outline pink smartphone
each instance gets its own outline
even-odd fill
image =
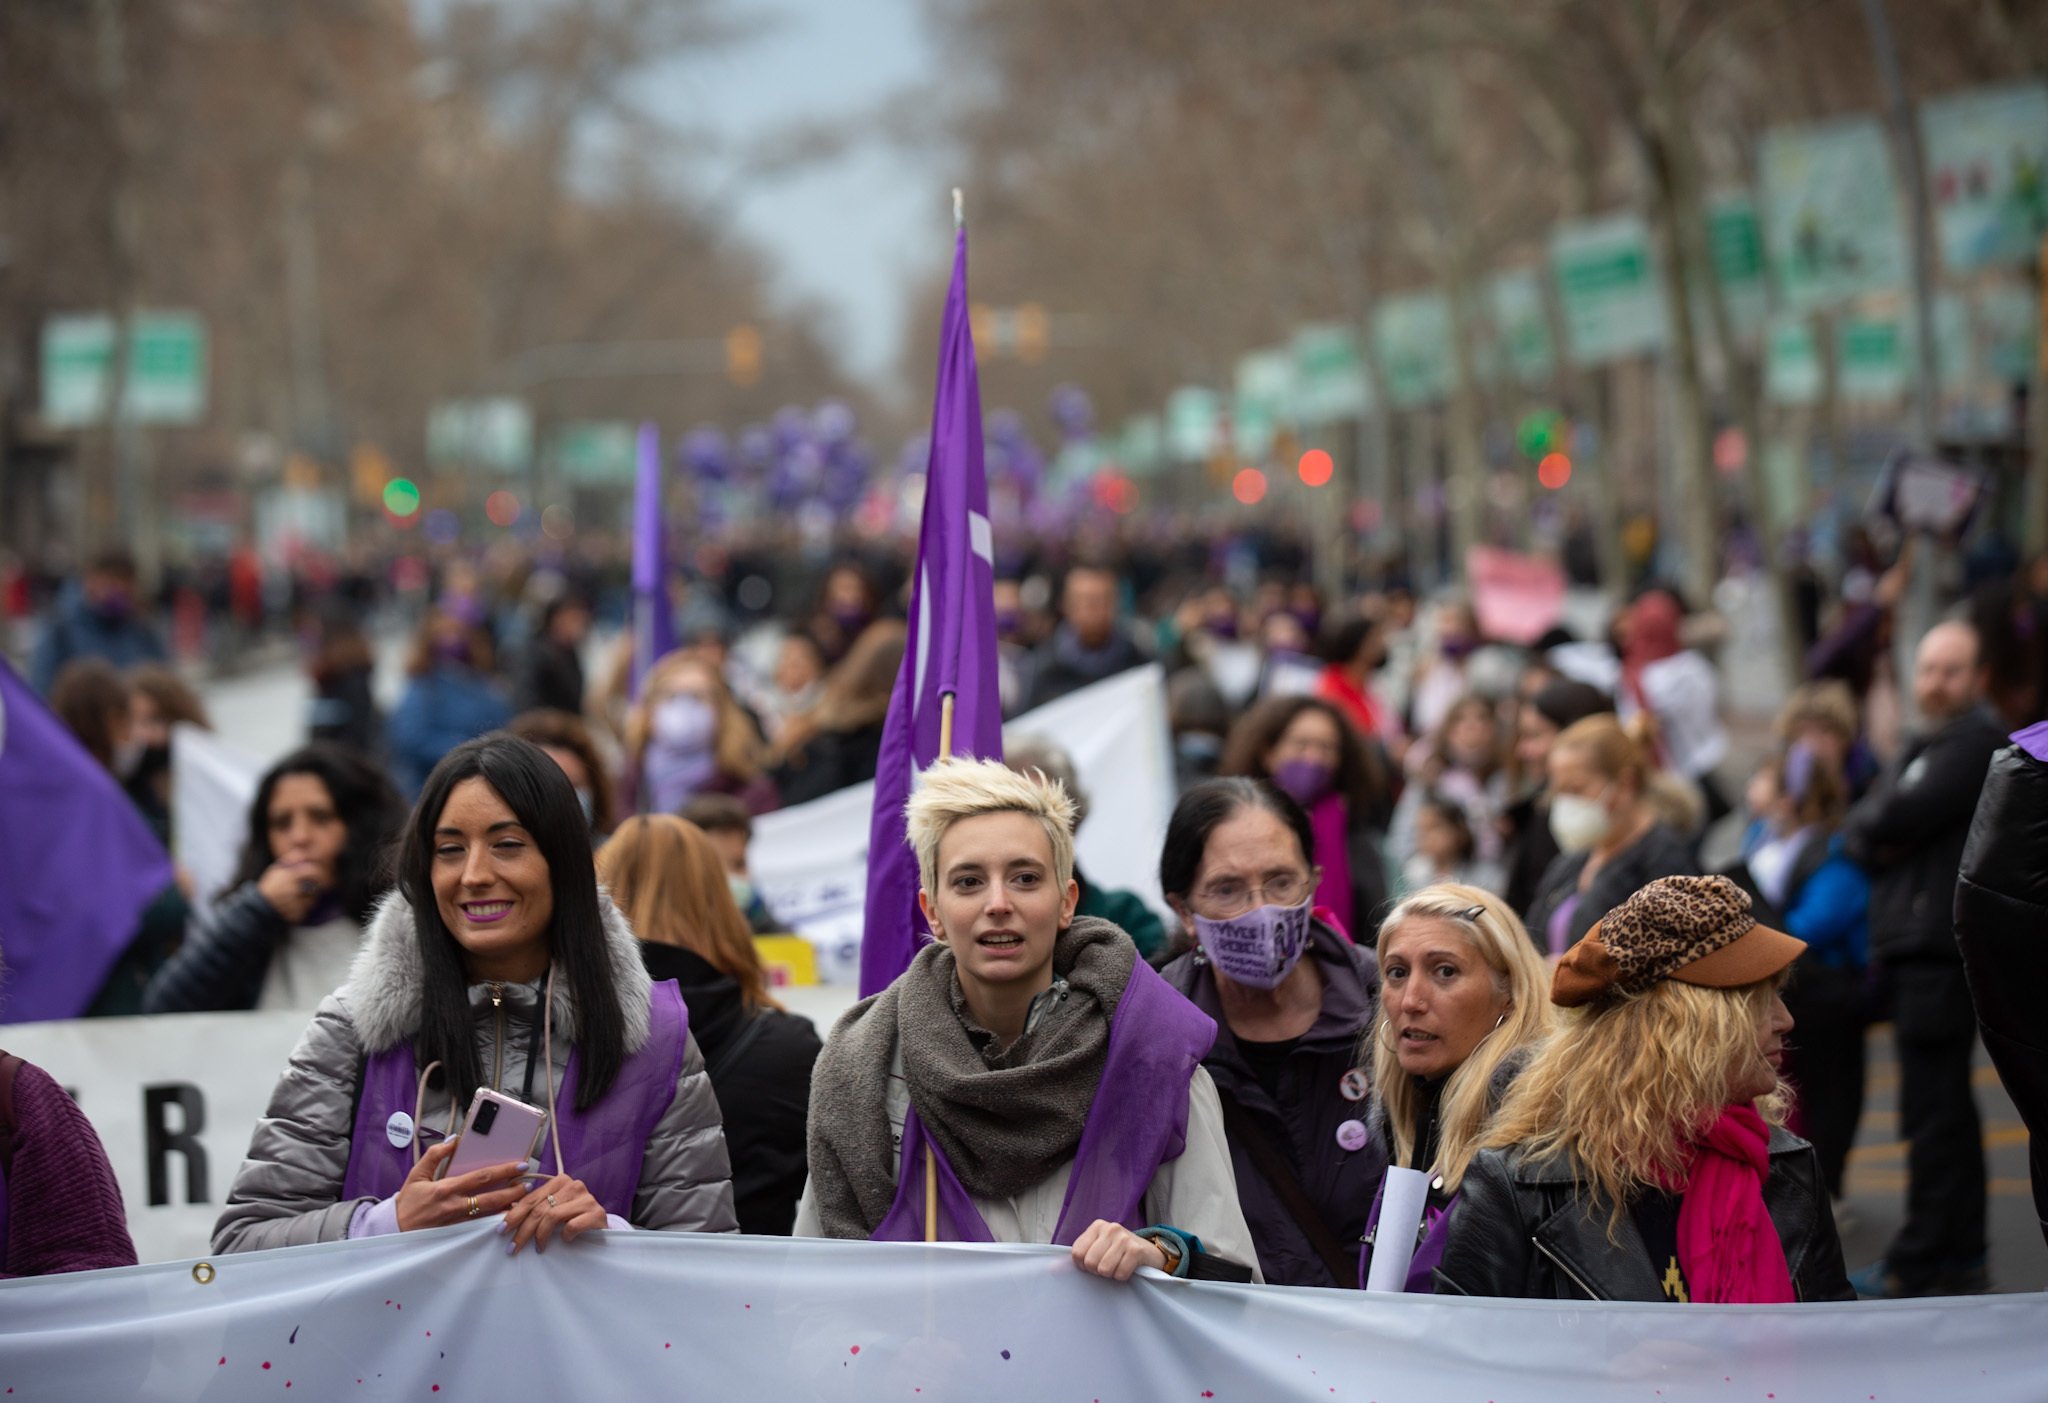
[[[545,1122],[545,1112],[505,1094],[480,1086],[474,1095],[465,1125],[442,1177],[447,1177],[507,1163],[523,1163],[532,1156]]]

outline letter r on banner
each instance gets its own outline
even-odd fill
[[[187,1082],[144,1087],[144,1117],[150,1207],[170,1204],[168,1157],[173,1153],[182,1154],[186,1162],[186,1203],[210,1203],[207,1184],[207,1154],[198,1137],[205,1127],[205,1103],[199,1088]],[[180,1110],[180,1126],[174,1133],[166,1123],[166,1108],[175,1104]]]

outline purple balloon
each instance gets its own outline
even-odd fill
[[[1052,393],[1050,407],[1053,418],[1068,439],[1085,439],[1091,435],[1094,426],[1092,404],[1086,392],[1078,386],[1070,383],[1058,386]]]
[[[801,407],[787,406],[777,412],[772,425],[777,449],[785,455],[810,439],[810,428],[809,417]]]
[[[853,410],[842,401],[828,400],[819,405],[813,420],[814,431],[819,439],[828,444],[836,444],[852,440],[856,425],[856,417]]]
[[[773,433],[766,425],[750,424],[742,430],[739,439],[739,455],[746,467],[758,471],[772,466],[776,456],[776,441]]]
[[[730,476],[731,465],[729,444],[724,433],[715,426],[703,425],[690,431],[685,437],[680,448],[680,456],[683,462],[700,481],[723,482]]]

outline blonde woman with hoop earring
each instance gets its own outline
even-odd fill
[[[1429,1191],[1405,1290],[1429,1294],[1467,1166],[1529,1050],[1550,1031],[1549,973],[1520,922],[1499,897],[1475,887],[1442,883],[1418,891],[1395,908],[1381,925],[1377,946],[1381,983],[1379,1011],[1367,1043],[1375,1090],[1375,1120],[1395,1165],[1430,1174]],[[1375,1198],[1360,1264],[1360,1283],[1366,1279],[1378,1227],[1380,1200]]]

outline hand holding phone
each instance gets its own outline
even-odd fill
[[[524,1164],[502,1163],[458,1175],[441,1175],[456,1146],[450,1140],[429,1148],[407,1177],[395,1198],[395,1214],[400,1231],[446,1226],[481,1217],[499,1215],[527,1196],[521,1173]]]
[[[468,1116],[447,1167],[446,1178],[497,1165],[523,1164],[532,1156],[546,1119],[544,1112],[515,1098],[482,1086],[475,1091]]]

